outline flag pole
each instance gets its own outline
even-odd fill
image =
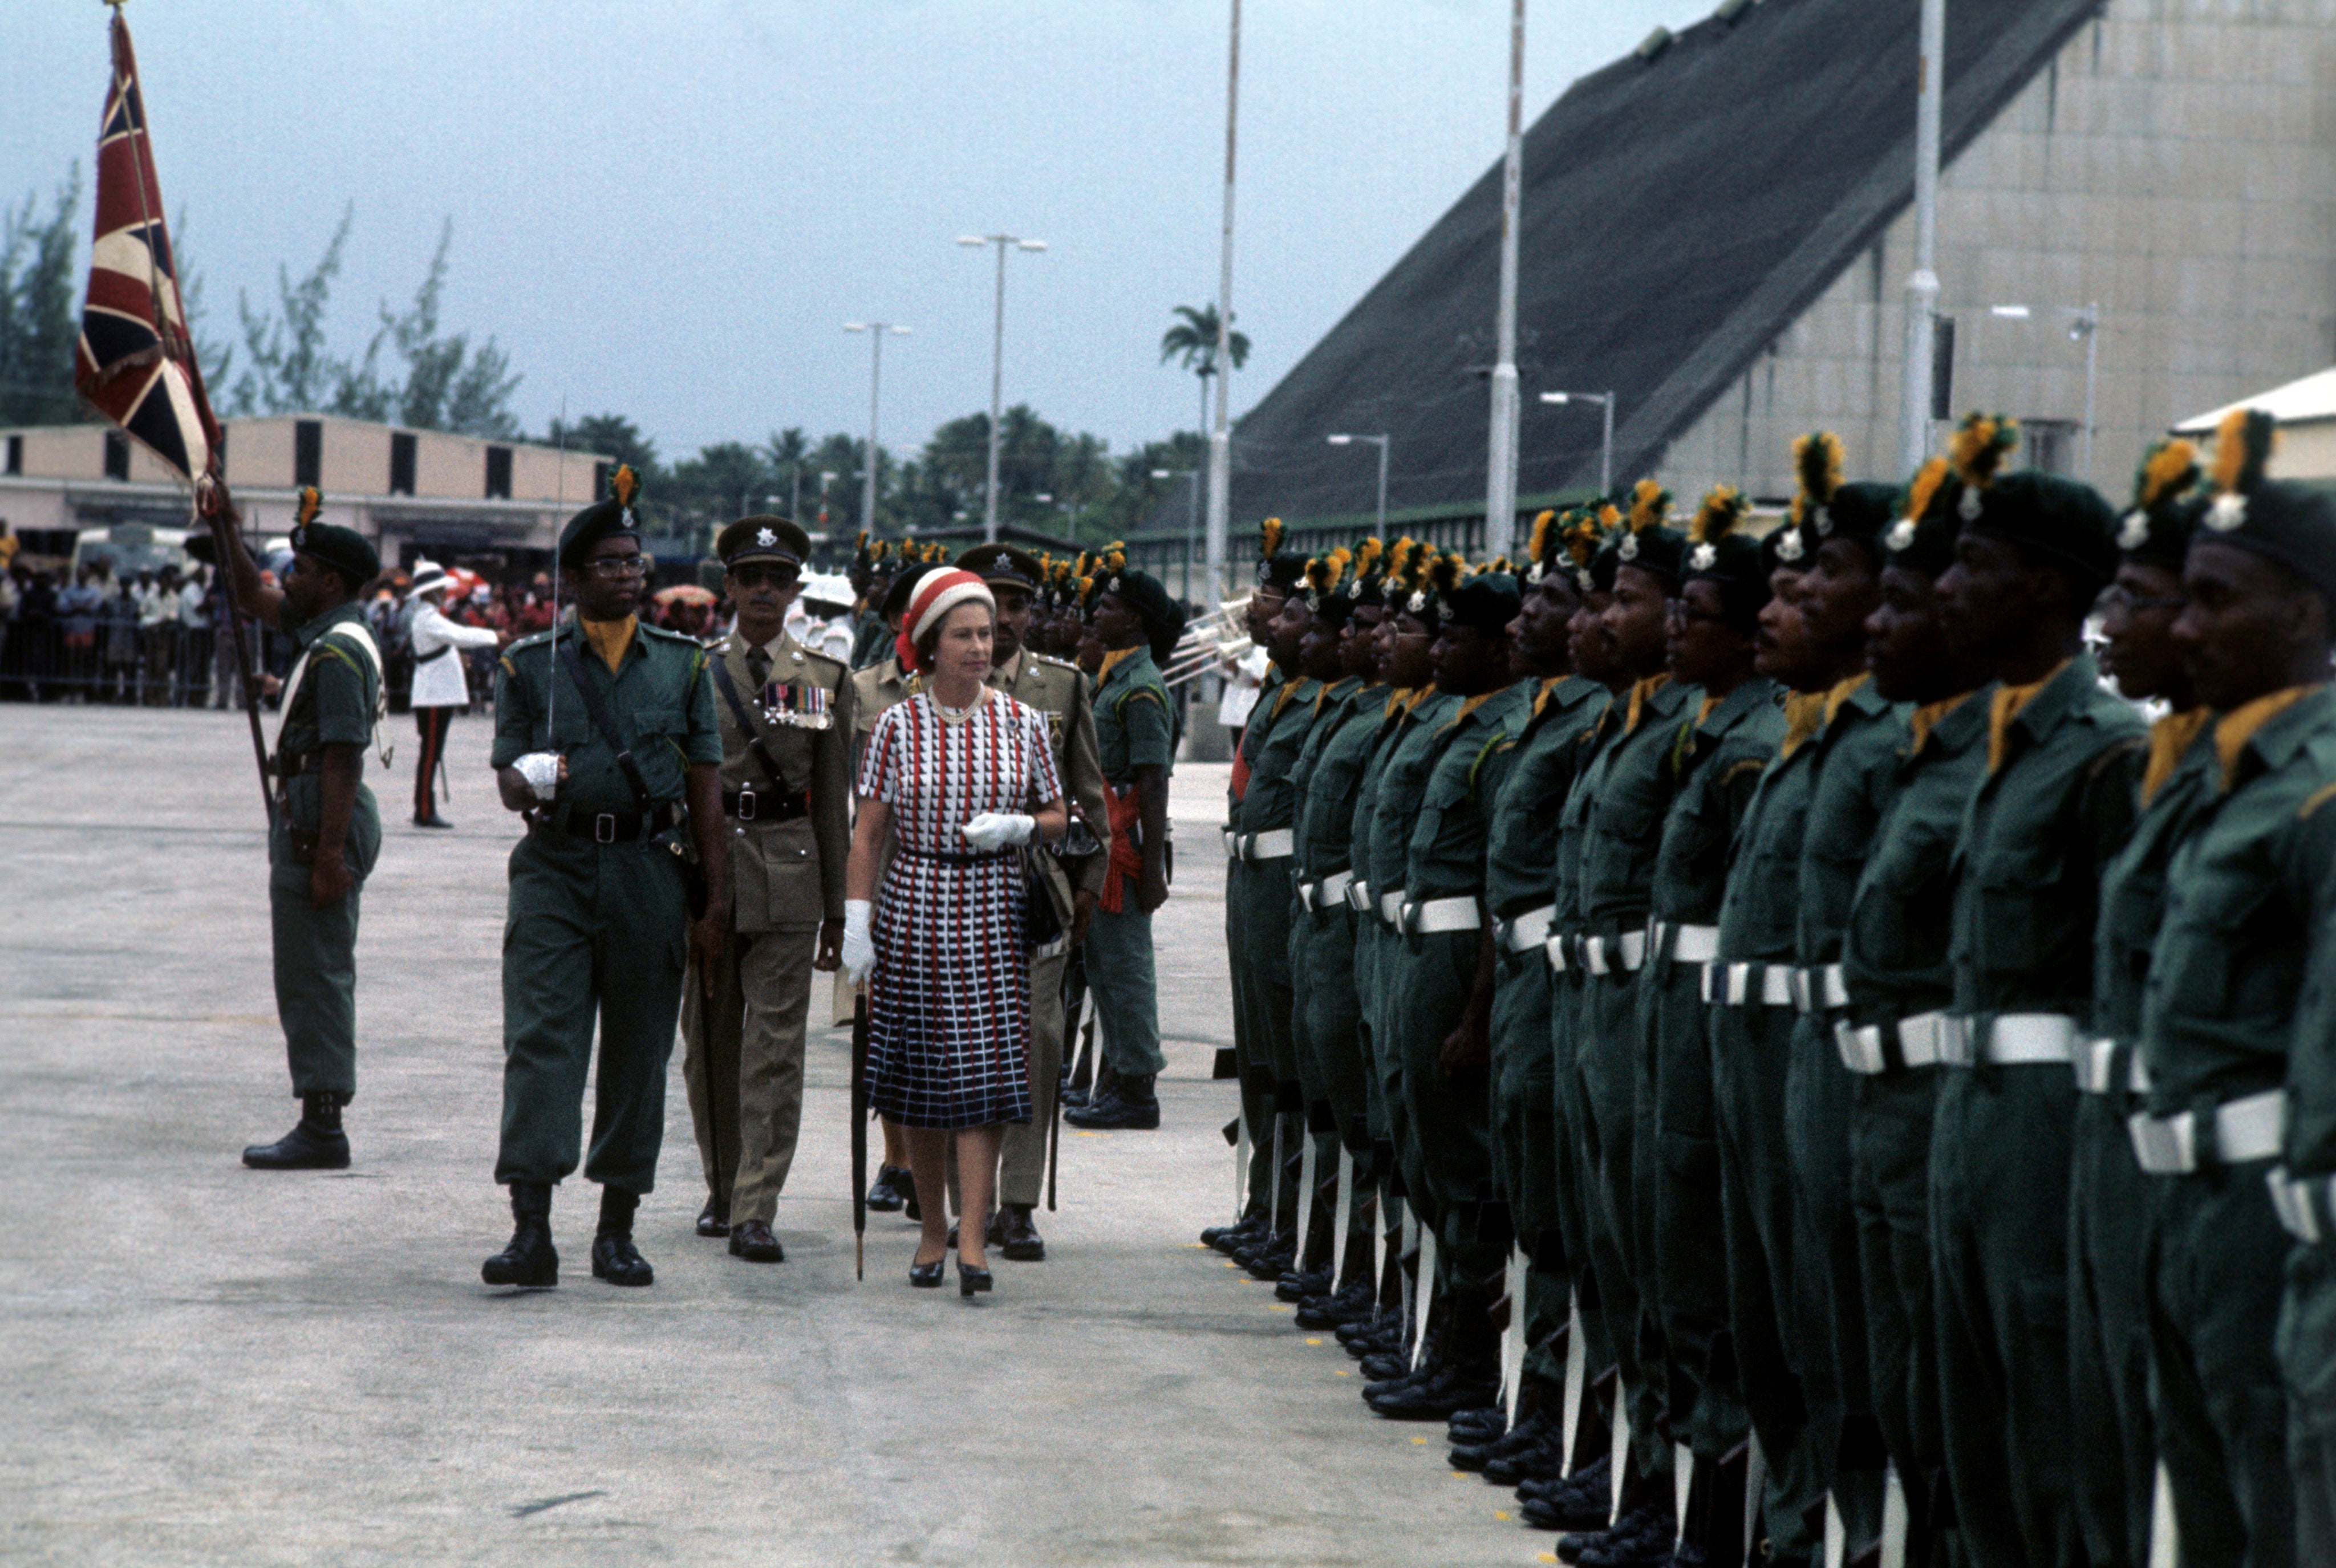
[[[268,753],[258,710],[258,679],[251,657],[244,609],[235,585],[236,574],[228,553],[230,542],[238,550],[243,548],[240,539],[232,539],[225,507],[209,520],[218,574],[224,579],[229,600],[229,618],[235,648],[242,698],[262,787],[263,803],[271,832],[275,824],[275,801],[268,763]],[[200,518],[201,482],[210,482],[212,477],[208,472],[195,490],[195,512]]]

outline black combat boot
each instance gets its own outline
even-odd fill
[[[1115,1075],[1110,1086],[1085,1105],[1065,1112],[1065,1120],[1072,1125],[1086,1129],[1122,1130],[1156,1130],[1160,1125],[1160,1111],[1154,1090],[1154,1075]]]
[[[350,1164],[350,1147],[342,1125],[342,1097],[332,1092],[302,1096],[303,1114],[296,1126],[274,1144],[248,1146],[242,1153],[243,1163],[250,1168],[266,1170],[345,1169]]]
[[[549,1289],[557,1285],[558,1259],[550,1231],[551,1189],[548,1184],[514,1180],[510,1185],[510,1199],[516,1227],[506,1249],[486,1260],[482,1268],[482,1281],[491,1285]]]
[[[599,1225],[592,1247],[592,1275],[617,1286],[647,1286],[653,1282],[653,1269],[634,1245],[631,1233],[634,1214],[639,1201],[638,1194],[610,1185],[604,1185]]]

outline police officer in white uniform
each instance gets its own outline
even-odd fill
[[[468,706],[469,692],[462,660],[462,649],[496,647],[502,639],[493,629],[460,625],[443,614],[440,602],[450,582],[443,567],[425,559],[416,561],[411,593],[413,603],[410,638],[414,661],[410,700],[420,738],[414,796],[414,823],[420,828],[449,829],[453,825],[437,813],[432,781],[439,768],[451,716]]]

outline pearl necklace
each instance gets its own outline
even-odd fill
[[[932,699],[935,708],[944,721],[953,725],[966,723],[980,706],[985,696],[978,696],[964,708],[955,708],[940,702],[936,695]]]

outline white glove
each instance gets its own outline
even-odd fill
[[[1007,844],[1021,845],[1028,843],[1036,833],[1037,823],[1034,816],[1019,813],[981,813],[968,819],[959,829],[963,837],[979,851],[994,851]]]
[[[848,900],[845,904],[844,930],[841,955],[843,970],[849,981],[856,986],[864,981],[875,967],[876,956],[871,933],[872,905],[870,901]]]

